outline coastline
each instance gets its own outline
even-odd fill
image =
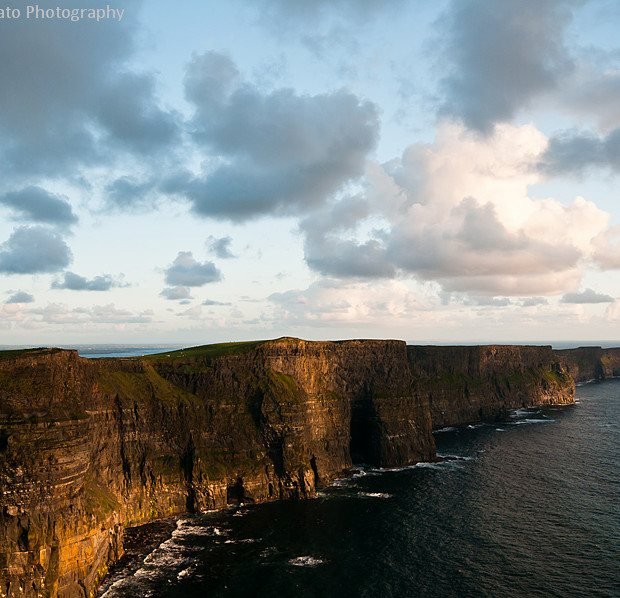
[[[436,457],[431,429],[443,425],[432,418],[438,413],[448,423],[466,423],[487,419],[534,401],[546,404],[571,403],[575,386],[550,347],[411,347],[400,341],[311,342],[287,338],[271,341],[210,346],[136,359],[83,359],[73,351],[54,350],[5,355],[0,361],[0,372],[19,383],[3,406],[7,464],[21,462],[26,465],[21,479],[7,478],[1,523],[6,531],[2,550],[9,565],[0,579],[7,591],[11,584],[28,582],[35,592],[44,586],[68,595],[79,595],[79,587],[95,587],[122,552],[124,528],[189,511],[208,510],[234,504],[309,497],[352,466],[358,456],[377,467],[404,467]],[[48,388],[63,389],[36,419],[31,406]],[[41,528],[25,551],[17,549],[20,528],[36,524]],[[46,521],[53,521],[64,530],[57,544],[46,544]],[[56,489],[52,499],[34,504],[32,489],[46,487]],[[39,456],[27,451],[35,432],[48,449]],[[43,466],[45,458],[67,463],[50,478]],[[18,429],[28,439],[22,447],[14,442]],[[74,449],[66,442],[68,432],[76,439]],[[35,378],[22,378],[20,372],[37,372]],[[80,547],[78,553],[66,551],[65,544]],[[92,517],[102,531],[92,534]],[[72,526],[63,517],[73,511]],[[83,514],[75,523],[76,509]],[[69,472],[73,482],[65,484]],[[79,571],[90,571],[85,579]]]

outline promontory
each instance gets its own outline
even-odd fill
[[[504,417],[510,409],[531,405],[572,403],[574,399],[574,375],[577,379],[609,377],[620,375],[620,351],[595,348],[555,352],[548,346],[410,346],[398,340],[364,340],[313,342],[287,337],[276,340],[209,345],[140,358],[84,359],[73,350],[39,349],[0,352],[0,596],[92,597],[109,568],[123,553],[124,528],[184,513],[224,507],[230,504],[313,497],[317,489],[348,473],[355,463],[399,467],[436,459],[433,429]]]

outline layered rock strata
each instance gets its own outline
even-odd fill
[[[620,348],[610,348],[604,349],[598,346],[589,346],[570,349],[556,350],[555,354],[564,367],[576,382],[582,382],[615,378],[620,377]]]
[[[533,405],[573,403],[574,399],[574,383],[550,346],[490,346],[443,347],[439,346],[408,346],[408,355],[411,371],[416,383],[417,396],[424,402],[428,403],[434,429],[492,419],[506,417],[508,410]]]
[[[218,508],[230,504],[315,496],[315,491],[360,461],[389,468],[435,458],[431,428],[501,415],[509,407],[572,400],[573,384],[549,348],[492,347],[488,348],[408,347],[401,341],[311,342],[286,338],[274,341],[205,346],[141,359],[82,359],[73,351],[48,349],[0,353],[0,596],[92,596],[108,568],[122,553],[123,528],[182,512]]]

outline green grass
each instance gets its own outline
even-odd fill
[[[119,509],[120,505],[117,499],[108,488],[92,479],[88,479],[84,485],[84,489],[86,497],[86,508],[91,513],[102,518]]]
[[[198,403],[197,397],[191,393],[177,386],[161,377],[150,364],[146,364],[144,372],[125,372],[119,371],[102,373],[99,377],[99,384],[104,391],[110,393],[116,393],[122,398],[135,400],[143,403],[145,399],[154,396],[165,404],[176,404],[180,402],[190,404]]]
[[[208,359],[221,357],[247,354],[261,345],[270,342],[297,342],[301,340],[293,337],[282,337],[277,339],[271,339],[252,341],[234,342],[211,344],[187,348],[139,357],[134,357],[129,359],[140,359],[150,361],[161,361],[169,359]]]
[[[54,386],[51,380],[46,379],[45,377],[41,378],[34,377],[26,371],[10,371],[0,371],[0,389],[2,389],[2,394],[9,397],[36,397],[49,396],[54,390]]]
[[[207,358],[207,359],[225,356],[246,354],[250,352],[260,345],[268,341],[262,340],[257,341],[236,342],[213,344],[187,348],[169,352],[150,355],[131,359],[141,359],[149,361],[160,361],[168,359],[184,359]]]
[[[263,395],[264,399],[270,399],[279,404],[297,404],[303,402],[306,397],[297,387],[296,381],[292,376],[272,370],[267,370],[258,382],[258,387]]]
[[[235,451],[224,448],[211,447],[197,450],[195,456],[195,470],[206,475],[210,481],[215,481],[224,480],[231,477],[240,477],[256,475],[259,471],[264,471],[265,463],[265,457],[254,451]]]
[[[38,353],[43,351],[56,352],[60,351],[60,349],[33,348],[32,348],[27,349],[0,350],[0,359],[4,359],[17,357],[25,355],[32,353]]]
[[[504,378],[504,382],[509,385],[531,384],[543,380],[549,383],[553,383],[561,386],[566,383],[569,378],[569,376],[563,373],[541,367],[531,367],[524,370],[518,370],[510,374]]]

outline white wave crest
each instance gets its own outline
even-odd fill
[[[305,567],[315,567],[325,563],[322,559],[310,556],[300,556],[289,560],[288,563],[294,566]]]

